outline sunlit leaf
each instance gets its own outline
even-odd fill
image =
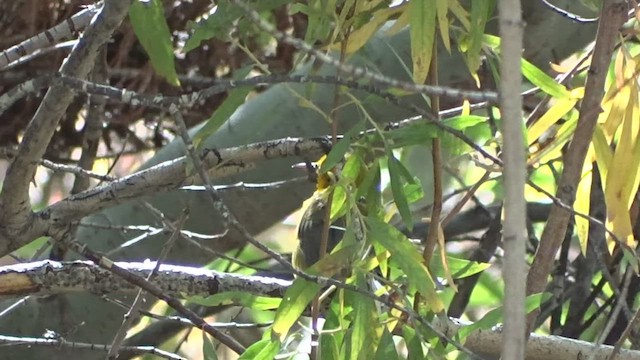
[[[286,292],[276,313],[274,322],[272,327],[273,337],[283,341],[292,325],[296,322],[305,309],[311,302],[321,287],[321,286],[298,277]]]
[[[316,283],[305,280],[301,278],[297,278],[285,293],[276,313],[274,322],[272,327],[273,335],[281,341],[285,338],[290,328],[294,324],[316,295],[321,287]],[[325,256],[305,272],[309,274],[330,277],[342,270],[349,264],[353,262],[353,256],[359,248],[360,244],[355,244],[338,248],[329,255]]]
[[[575,211],[585,214],[589,214],[590,202],[590,196],[592,181],[593,160],[592,162],[591,159],[595,152],[592,144],[589,149],[587,155],[586,160],[583,164],[581,180],[578,185],[577,192],[581,196],[577,196],[574,205]],[[589,224],[589,220],[577,215],[575,217],[576,233],[578,237],[581,251],[584,256],[586,255],[588,240]]]
[[[562,118],[570,111],[574,108],[578,100],[573,98],[563,98],[554,103],[527,131],[528,141],[529,145],[531,145],[537,141],[544,133],[550,129]]]
[[[374,12],[372,19],[364,25],[351,33],[348,38],[348,43],[346,49],[346,54],[353,54],[368,42],[382,26],[388,22],[391,17],[401,13],[405,6],[396,6],[390,8],[379,10]],[[339,44],[334,44],[333,48],[338,49],[340,48]]]
[[[629,169],[638,169],[638,157],[635,152],[638,139],[639,124],[637,120],[640,115],[637,91],[629,91],[629,101],[625,108],[625,112],[619,139],[613,157],[612,164],[607,174],[605,190],[605,199],[607,206],[607,223],[611,225],[611,230],[623,241],[630,246],[634,246],[631,220],[628,211],[634,199],[637,188],[633,188],[638,171],[629,171]]]
[[[592,143],[594,147],[595,155],[596,160],[598,165],[598,170],[602,179],[606,179],[607,177],[608,170],[611,165],[613,158],[613,151],[610,146],[606,138],[601,126],[598,124],[595,129],[593,138],[592,139]]]
[[[544,92],[556,98],[564,99],[570,97],[570,92],[566,88],[566,87],[556,81],[534,65],[527,61],[522,59],[521,67],[523,75],[533,84],[538,87]]]
[[[272,360],[278,353],[280,349],[280,344],[278,341],[270,339],[263,339],[251,345],[239,358],[239,360],[259,359],[264,360]]]

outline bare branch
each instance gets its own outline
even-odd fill
[[[102,5],[91,5],[59,24],[36,35],[0,53],[0,70],[11,65],[11,63],[31,54],[47,46],[51,46],[63,39],[72,37],[76,33],[83,30],[94,16],[100,9]]]
[[[0,230],[0,253],[5,254],[19,247],[17,243],[21,235],[32,229],[32,215],[29,197],[29,185],[35,174],[39,161],[43,156],[61,118],[73,98],[73,92],[63,87],[52,87],[47,93],[27,128],[19,147],[18,154],[8,168],[0,196],[0,222],[3,226]],[[94,64],[98,50],[110,39],[111,35],[120,24],[126,15],[129,7],[129,0],[107,0],[93,20],[61,67],[60,72],[67,76],[82,78],[86,77]]]

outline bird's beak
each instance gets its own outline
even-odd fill
[[[317,180],[317,166],[316,164],[309,161],[305,161],[305,162],[295,164],[290,167],[298,170],[302,170],[307,172],[307,175],[310,181],[315,183]]]

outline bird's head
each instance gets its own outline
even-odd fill
[[[320,159],[315,162],[306,161],[302,163],[295,164],[292,167],[297,169],[306,170],[310,181],[314,182],[318,191],[322,191],[328,189],[333,185],[337,183],[338,179],[339,169],[335,167],[326,171],[321,170],[322,165],[326,159],[326,155],[323,155]]]

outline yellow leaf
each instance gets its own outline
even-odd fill
[[[406,3],[401,6],[402,8],[402,12],[400,16],[394,23],[386,32],[387,35],[391,36],[396,34],[400,31],[407,27],[408,24],[409,26],[409,19],[410,11],[405,8],[409,7],[405,5]]]
[[[390,17],[400,13],[402,11],[402,7],[394,7],[381,10],[375,12],[372,19],[366,24],[361,27],[350,34],[348,38],[348,43],[346,49],[346,54],[353,54],[368,42],[378,29],[388,21]],[[336,43],[330,46],[335,49],[340,49],[340,44]]]
[[[607,206],[607,223],[611,225],[611,229],[621,240],[626,242],[628,246],[633,246],[632,229],[631,220],[629,214],[629,208],[635,196],[636,189],[632,188],[636,180],[638,168],[637,158],[634,154],[638,137],[638,122],[634,116],[638,116],[638,98],[637,91],[631,91],[630,86],[626,85],[621,91],[627,90],[629,101],[626,105],[618,142],[613,157],[612,163],[607,175],[606,181],[605,198]]]
[[[438,229],[437,234],[437,238],[439,246],[440,251],[440,255],[444,270],[445,276],[449,285],[454,292],[457,292],[457,287],[452,277],[448,262],[446,251],[445,239],[442,227],[440,222],[437,222]],[[435,223],[431,223],[432,227]]]
[[[592,180],[593,163],[591,159],[595,153],[593,144],[591,144],[585,161],[583,165],[581,182],[580,180],[577,189],[577,194],[580,194],[576,199],[574,206],[575,211],[585,214],[589,214],[590,204],[590,196]],[[586,256],[588,242],[589,220],[577,215],[575,217],[576,232],[579,240],[580,247],[582,254]]]
[[[575,98],[564,98],[557,101],[554,105],[549,108],[545,114],[543,114],[541,118],[531,126],[527,133],[528,135],[528,141],[530,146],[538,140],[541,135],[542,135],[547,131],[555,124],[575,106],[578,100]]]
[[[603,130],[608,140],[612,139],[621,123],[626,109],[628,105],[631,90],[629,86],[625,86],[617,90],[616,84],[612,83],[606,93],[605,98],[612,96],[614,97],[612,99],[603,103],[603,113],[601,113],[599,121],[604,123]]]
[[[598,169],[602,179],[606,179],[607,177],[608,170],[611,165],[612,160],[613,156],[613,152],[606,138],[601,126],[597,125],[595,129],[594,134],[592,141],[595,153],[595,157],[598,165]],[[606,189],[606,184],[603,184],[603,189]]]

